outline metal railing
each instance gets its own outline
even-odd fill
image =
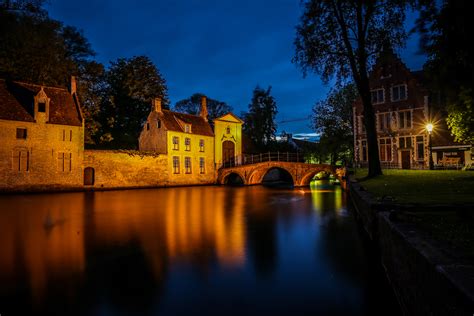
[[[274,161],[279,162],[305,162],[304,156],[300,153],[280,152],[266,152],[268,153],[252,154],[245,154],[233,157],[222,163],[218,164],[217,168],[226,168],[244,165],[248,165],[257,163]]]

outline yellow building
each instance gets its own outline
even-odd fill
[[[214,157],[214,134],[210,125],[207,119],[207,109],[206,100],[204,97],[200,115],[192,115],[170,111],[162,108],[160,99],[155,99],[152,103],[152,110],[145,123],[139,139],[139,147],[140,151],[152,151],[168,155],[168,167],[169,181],[173,184],[205,184],[214,183],[216,179]]]
[[[232,113],[228,113],[214,120],[215,148],[215,160],[217,167],[226,164],[240,163],[242,158],[242,127],[243,121],[233,114]]]
[[[0,80],[0,190],[12,190],[22,189],[27,190],[34,187],[51,188],[61,188],[76,187],[82,185],[82,166],[84,146],[84,122],[76,94],[75,78],[72,78],[70,89],[43,86],[11,81]]]
[[[160,98],[152,101],[152,110],[145,123],[139,139],[139,150],[144,151],[151,151],[168,155],[168,161],[169,181],[175,184],[196,184],[215,183],[217,169],[224,163],[235,163],[241,158],[242,138],[242,121],[233,114],[229,113],[214,120],[214,132],[208,120],[207,100],[204,96],[201,101],[201,108],[200,115],[190,115],[162,109]]]

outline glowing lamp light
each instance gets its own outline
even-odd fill
[[[432,123],[428,123],[426,126],[426,130],[428,131],[428,133],[432,134],[431,133],[433,130],[433,125]]]

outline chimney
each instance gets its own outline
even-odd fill
[[[201,105],[200,116],[205,119],[206,122],[208,119],[207,100],[206,96],[203,95],[201,98]]]
[[[76,84],[76,78],[75,76],[71,76],[70,83],[70,91],[71,95],[75,94],[77,89]]]
[[[157,97],[152,100],[152,111],[158,112],[162,112],[162,102],[161,98]]]

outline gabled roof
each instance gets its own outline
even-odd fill
[[[50,87],[18,82],[7,81],[0,78],[0,119],[19,121],[34,122],[34,98],[42,88],[50,100],[49,109],[49,118],[48,123],[55,124],[78,126],[82,126],[82,120],[79,108],[74,97],[70,93],[67,89],[63,88]]]
[[[200,135],[209,136],[213,137],[214,135],[211,127],[209,123],[203,118],[199,116],[170,111],[171,110],[162,110],[162,115],[160,115],[160,118],[165,127],[169,130],[179,132],[184,132],[184,126],[181,125],[178,120],[191,125],[191,133]]]
[[[241,123],[243,124],[244,122],[234,114],[231,112],[229,112],[219,117],[214,119],[214,121],[228,121],[232,122]]]

